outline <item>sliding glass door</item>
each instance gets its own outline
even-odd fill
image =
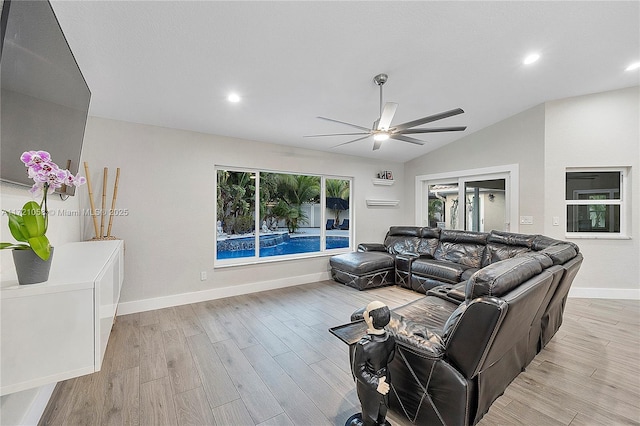
[[[486,232],[493,230],[509,231],[513,218],[517,216],[517,203],[513,193],[513,187],[517,188],[517,178],[513,175],[518,172],[516,167],[511,166],[502,171],[492,172],[492,169],[454,172],[441,175],[432,175],[418,176],[416,180],[417,190],[416,194],[417,200],[416,222],[421,226],[438,227],[444,229],[453,229]]]
[[[485,232],[492,230],[507,230],[505,195],[506,179],[500,179],[465,181],[464,185],[465,189],[465,206],[466,210],[465,223],[465,230]]]

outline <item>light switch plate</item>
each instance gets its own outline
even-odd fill
[[[533,216],[520,216],[520,224],[527,225],[532,225],[533,223]]]

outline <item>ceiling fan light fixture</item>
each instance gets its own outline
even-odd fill
[[[626,69],[626,71],[632,71],[640,68],[640,61],[633,63],[629,65]]]
[[[524,64],[527,65],[533,64],[535,62],[540,58],[540,55],[536,53],[532,53],[525,57],[525,58],[523,61]]]
[[[454,116],[465,112],[460,108],[458,108],[396,125],[392,125],[393,120],[398,104],[393,102],[387,102],[383,104],[382,87],[389,77],[385,74],[379,74],[374,77],[374,82],[379,86],[380,92],[380,115],[371,128],[358,125],[330,118],[322,117],[317,118],[341,124],[360,130],[360,132],[309,135],[304,137],[339,136],[346,136],[344,135],[356,136],[356,138],[339,144],[333,147],[339,147],[372,137],[374,138],[373,151],[378,150],[385,140],[392,139],[417,145],[424,145],[426,142],[406,135],[413,134],[431,133],[455,131],[464,131],[467,126],[428,128],[413,128],[421,125]]]
[[[390,137],[390,135],[386,132],[377,132],[379,133],[375,133],[373,137],[375,141],[381,142],[384,141],[388,140]]]

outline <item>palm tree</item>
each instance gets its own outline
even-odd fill
[[[320,178],[316,176],[281,174],[277,174],[278,183],[277,188],[278,203],[271,211],[284,220],[290,233],[296,232],[300,224],[308,222],[308,217],[301,207],[305,203],[313,203],[319,201],[320,189]]]
[[[279,217],[274,211],[274,207],[277,205],[279,197],[277,192],[279,179],[278,180],[279,175],[272,173],[260,173],[260,195],[259,199],[260,205],[260,217],[262,221],[266,221],[268,229],[272,229],[275,224],[277,224]]]
[[[348,206],[348,202],[350,193],[349,181],[345,180],[337,179],[326,179],[326,198],[336,198],[347,201]],[[335,223],[338,224],[340,220],[340,212],[343,208],[338,208],[328,207],[334,212],[335,218]]]
[[[245,172],[236,172],[224,170],[218,170],[217,175],[217,219],[223,223],[224,231],[228,233],[243,233],[250,232],[253,227],[253,206],[255,202],[255,183],[251,173]]]

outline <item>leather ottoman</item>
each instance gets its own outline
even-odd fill
[[[386,252],[353,252],[334,256],[330,260],[331,272],[332,278],[336,281],[360,290],[379,287],[394,284],[395,264],[394,257]]]

